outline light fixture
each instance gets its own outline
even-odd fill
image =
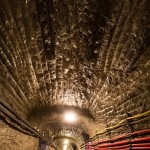
[[[64,142],[65,146],[66,145],[69,143],[68,139],[65,139]]]
[[[68,138],[67,140],[66,138],[64,141],[64,150],[67,150],[67,146],[69,142]]]
[[[76,121],[77,117],[75,113],[73,112],[66,112],[64,116],[65,120],[66,121],[70,123],[72,123]]]
[[[67,145],[64,145],[64,150],[67,150]]]

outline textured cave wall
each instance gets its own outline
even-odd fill
[[[39,149],[37,150],[54,150],[54,148],[52,148],[52,147],[47,145],[44,143],[40,143],[39,145]]]
[[[108,127],[129,116],[144,112],[150,109],[150,48],[150,1],[148,0],[95,0],[75,0],[50,0],[0,0],[0,85],[0,94],[5,97],[4,101],[18,114],[24,118],[31,115],[32,110],[38,111],[34,118],[39,117],[38,114],[44,112],[46,106],[49,109],[56,105],[64,105],[75,106],[82,109],[85,108],[94,116],[95,122],[90,122],[86,125],[92,133],[98,129],[102,129]],[[148,120],[133,126],[134,130],[136,130],[149,127]],[[47,114],[43,114],[43,120],[33,120],[34,123],[39,122],[41,126],[47,127],[45,122]],[[130,127],[117,132],[119,134],[130,131]],[[55,120],[49,120],[55,123]]]
[[[39,140],[38,139],[24,134],[18,131],[11,128],[0,120],[0,150],[38,150],[39,142]]]

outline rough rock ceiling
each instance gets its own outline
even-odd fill
[[[147,99],[150,94],[150,79],[149,75],[150,71],[150,16],[150,0],[96,0],[32,0],[0,0],[0,70],[1,94],[7,98],[7,104],[17,113],[34,124],[37,124],[40,114],[42,119],[54,122],[56,114],[61,106],[71,106],[79,112],[81,120],[85,125],[87,129],[87,135],[99,127],[106,127],[106,125],[111,124],[125,116],[126,112],[133,114],[147,110],[149,107],[145,101],[149,101]],[[43,122],[42,127],[47,124]],[[90,123],[92,127],[88,128]]]

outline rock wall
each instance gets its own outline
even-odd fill
[[[0,150],[38,150],[39,143],[38,139],[24,134],[11,128],[7,125],[1,121],[0,122]]]
[[[150,39],[150,0],[144,0],[75,0],[77,1],[69,0],[0,0],[0,91],[0,95],[6,98],[2,101],[6,102],[17,115],[21,116],[22,119],[31,122],[32,121],[41,126],[45,127],[42,132],[46,132],[52,128],[47,128],[48,120],[46,117],[48,110],[53,109],[54,113],[58,114],[57,106],[73,106],[82,109],[88,110],[95,120],[91,124],[91,121],[87,122],[86,127],[90,131],[85,134],[93,135],[91,134],[97,130],[101,130],[114,125],[127,117],[142,113],[150,109],[150,45],[149,47]],[[26,147],[21,144],[26,138],[27,144],[30,138],[14,131],[8,128],[4,128],[4,133],[11,133],[4,143],[9,148],[9,142],[15,146]],[[130,132],[131,128],[135,130],[145,129],[149,127],[149,120],[126,128],[117,130],[115,134],[122,134],[122,132]],[[55,131],[57,126],[57,119],[48,121],[53,123]],[[27,120],[28,116],[40,119],[40,125],[37,120]],[[19,141],[14,141],[13,136],[19,136]],[[81,117],[81,125],[85,122],[85,117]],[[43,113],[43,120],[36,114]],[[26,149],[32,150],[31,147]],[[16,148],[10,148],[12,150]]]

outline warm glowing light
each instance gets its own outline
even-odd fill
[[[64,150],[67,150],[67,145],[64,145]]]
[[[64,144],[68,144],[70,142],[67,140],[68,139],[64,140]]]
[[[65,117],[64,115],[66,121],[70,123],[72,123],[76,121],[77,117],[75,113],[73,112],[69,112],[65,113]]]

